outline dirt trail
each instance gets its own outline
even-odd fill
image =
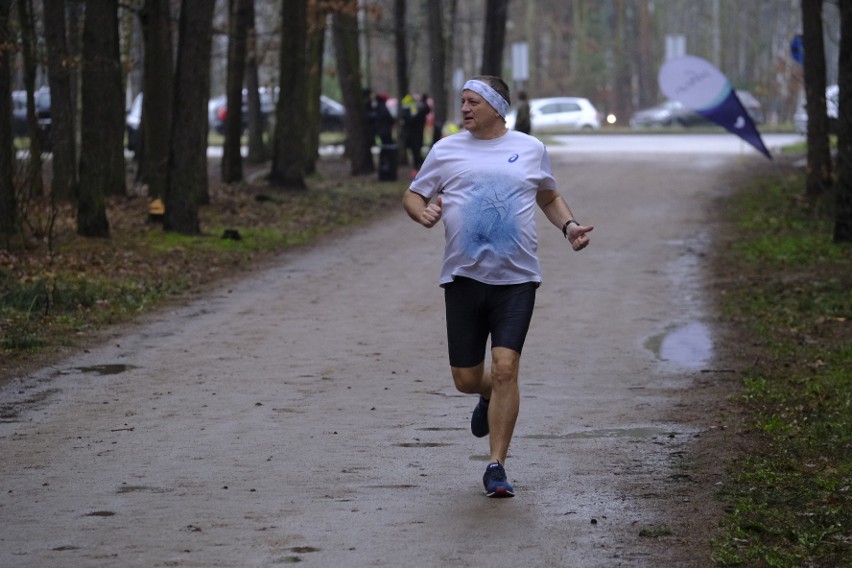
[[[436,285],[442,245],[442,231],[422,229],[399,213],[362,230],[342,234],[172,312],[150,318],[101,346],[3,386],[0,403],[18,414],[0,424],[0,565],[7,567],[266,567],[299,561],[308,566],[709,566],[705,542],[716,523],[711,491],[724,480],[713,458],[732,375],[717,372],[711,348],[713,325],[701,288],[702,259],[710,234],[705,214],[724,190],[724,170],[743,167],[743,159],[722,156],[660,160],[648,155],[593,157],[553,149],[555,174],[580,220],[596,226],[589,249],[573,254],[559,232],[540,219],[540,249],[545,276],[521,368],[522,409],[506,468],[519,496],[510,500],[488,500],[481,491],[488,441],[473,438],[467,428],[474,399],[455,392],[448,374],[441,291]]]

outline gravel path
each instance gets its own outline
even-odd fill
[[[761,158],[728,155],[660,157],[651,154],[593,155],[552,148],[557,179],[579,219],[595,225],[590,248],[574,254],[559,231],[539,221],[544,280],[521,368],[522,409],[506,468],[518,494],[512,500],[489,500],[481,492],[488,442],[471,437],[468,418],[476,400],[453,390],[446,357],[442,291],[436,286],[442,245],[442,231],[422,229],[399,212],[363,229],[335,236],[174,311],[150,317],[102,345],[1,387],[0,400],[8,417],[0,423],[0,565],[11,567],[265,567],[300,561],[306,566],[572,566],[708,566],[707,543],[718,513],[710,492],[725,479],[714,460],[725,424],[725,397],[734,384],[713,352],[713,321],[702,289],[703,259],[712,232],[705,215],[725,189],[725,173]]]

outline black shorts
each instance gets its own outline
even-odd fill
[[[538,283],[532,282],[510,285],[490,285],[468,278],[456,277],[454,281],[445,285],[446,318],[450,365],[454,367],[472,367],[484,362],[487,341],[490,334],[492,347],[505,347],[521,353],[532,317]]]

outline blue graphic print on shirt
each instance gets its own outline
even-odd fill
[[[496,175],[486,175],[478,178],[470,189],[470,199],[464,206],[462,217],[465,221],[465,229],[463,235],[462,248],[470,258],[481,258],[486,251],[501,254],[507,254],[516,248],[518,239],[517,214],[518,202],[513,198],[517,190],[518,180],[510,176]]]

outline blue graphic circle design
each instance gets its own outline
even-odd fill
[[[510,156],[510,158],[508,160],[509,163],[513,163],[517,161],[519,159],[519,155],[517,153]]]

